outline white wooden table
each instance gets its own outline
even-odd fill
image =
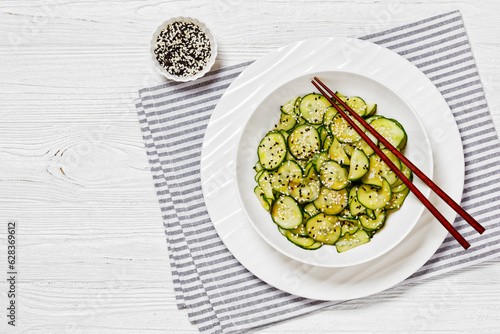
[[[253,2],[241,0],[179,1],[127,1],[105,2],[59,0],[55,1],[1,1],[0,7],[0,263],[1,327],[12,333],[197,333],[184,311],[176,309],[169,269],[163,226],[133,102],[139,88],[165,81],[148,63],[148,42],[155,27],[169,16],[190,15],[209,24],[219,43],[218,67],[255,59],[287,43],[319,35],[347,36],[403,24],[456,9],[461,9],[496,127],[500,130],[500,30],[499,26],[500,2],[496,0],[422,1],[399,5],[396,14],[387,15],[391,6],[398,5],[399,1],[340,0],[336,1],[285,1],[281,0]],[[392,290],[361,300],[351,301],[337,307],[263,329],[259,333],[402,333],[406,332],[459,333],[500,333],[500,259],[427,281]],[[6,327],[6,238],[8,221],[17,221],[18,258],[17,327]]]

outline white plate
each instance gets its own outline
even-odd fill
[[[347,96],[359,95],[367,101],[376,102],[378,106],[377,114],[396,119],[404,126],[410,140],[404,154],[410,158],[419,157],[418,165],[422,171],[431,178],[433,173],[433,159],[429,140],[423,125],[414,111],[401,97],[387,87],[365,76],[345,71],[330,71],[304,75],[287,82],[276,90],[269,92],[262,102],[252,112],[242,131],[237,150],[236,165],[236,181],[241,206],[257,232],[273,247],[284,254],[294,259],[308,264],[327,267],[344,267],[363,263],[382,255],[401,242],[415,225],[423,212],[424,206],[415,196],[409,196],[400,210],[390,214],[385,227],[367,244],[344,253],[337,253],[336,248],[332,246],[324,246],[315,251],[305,250],[294,245],[281,235],[268,212],[264,210],[254,194],[255,180],[253,167],[257,159],[256,151],[262,137],[279,122],[280,106],[292,98],[298,96],[303,96],[316,90],[310,81],[316,76],[331,89],[340,91]],[[415,184],[422,189],[423,183],[416,179]],[[426,197],[429,193],[430,189],[425,188],[423,192]]]
[[[425,75],[402,57],[378,45],[353,39],[341,38],[316,38],[291,44],[269,54],[252,64],[233,82],[219,102],[212,116],[205,135],[201,164],[201,173],[204,195],[210,216],[219,235],[232,254],[252,273],[269,284],[287,292],[308,298],[324,300],[343,300],[361,297],[376,293],[396,285],[418,270],[436,251],[448,233],[426,209],[414,229],[401,243],[382,256],[368,263],[344,268],[330,268],[308,265],[292,259],[275,250],[255,231],[239,204],[235,178],[235,162],[238,140],[245,124],[251,113],[267,94],[292,79],[306,74],[325,71],[348,71],[367,76],[387,86],[402,96],[419,115],[430,139],[434,161],[434,181],[455,200],[459,201],[463,190],[464,170],[464,159],[461,141],[456,124],[446,103],[440,93]],[[429,198],[450,222],[457,214],[432,193]],[[419,167],[418,157],[411,157]]]

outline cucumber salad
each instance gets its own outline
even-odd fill
[[[366,243],[383,227],[390,212],[400,208],[409,192],[407,187],[327,100],[323,95],[313,93],[300,97],[295,97],[281,107],[281,115],[279,123],[265,135],[258,145],[258,161],[254,167],[256,184],[254,192],[261,204],[270,214],[280,233],[292,243],[307,250],[314,250],[326,245],[333,245],[341,253]],[[407,135],[403,127],[398,121],[377,114],[377,104],[367,103],[358,96],[347,97],[337,92],[341,99],[395,147],[403,151],[407,142]],[[411,181],[412,173],[400,160],[380,143],[367,131],[369,137]]]

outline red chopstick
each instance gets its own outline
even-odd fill
[[[466,249],[471,246],[465,239],[446,219],[399,169],[392,162],[381,150],[377,145],[373,143],[365,132],[359,128],[357,124],[332,100],[331,96],[343,107],[348,111],[350,115],[358,121],[388,149],[395,155],[416,175],[472,226],[481,234],[486,230],[483,227],[431,180],[403,155],[360,116],[349,107],[324,84],[316,77],[312,83],[327,99],[337,110],[341,115],[356,131],[388,166],[415,195],[424,205],[440,222],[457,241]],[[327,95],[321,87],[323,87],[328,93]]]

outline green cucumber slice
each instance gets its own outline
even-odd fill
[[[332,106],[330,102],[322,95],[313,93],[303,97],[301,102],[299,108],[301,115],[308,123],[313,124],[322,124],[326,109]]]
[[[311,238],[324,244],[333,244],[337,241],[341,234],[341,225],[339,220],[336,216],[328,215],[320,213],[308,219],[306,225],[306,229],[308,233]]]
[[[318,241],[314,241],[316,242],[312,245],[304,249],[310,250],[314,250],[318,249],[323,246],[323,243],[322,243]]]
[[[395,172],[391,170],[388,166],[377,154],[370,155],[369,162],[370,160],[368,173],[365,174],[362,179],[362,182],[376,187],[381,187],[383,178],[387,180],[391,186],[397,182],[398,178]],[[387,149],[382,149],[382,152],[395,164],[397,168],[401,169],[401,163],[399,159],[391,152]]]
[[[323,125],[318,128],[317,129],[320,136],[321,143],[325,143],[324,142],[329,134],[327,128]]]
[[[282,112],[281,114],[280,121],[276,128],[276,130],[281,130],[288,131],[294,128],[297,123],[297,116],[294,114],[287,114]]]
[[[406,133],[400,124],[396,121],[392,119],[384,118],[379,118],[374,120],[369,124],[380,134],[391,144],[395,147],[398,147],[403,141],[406,135]]]
[[[334,138],[329,148],[328,153],[330,159],[340,164],[345,165],[349,165],[350,163],[350,158],[349,158],[340,142],[334,136]]]
[[[369,158],[367,156],[363,151],[355,148],[351,157],[351,162],[348,177],[348,181],[356,181],[360,179],[368,172],[370,164]]]
[[[337,241],[335,245],[338,252],[341,253],[367,243],[370,241],[370,235],[364,230],[360,229],[352,235],[348,234],[342,237]]]
[[[355,129],[350,126],[350,125],[343,117],[339,112],[333,119],[332,123],[330,125],[330,131],[334,137],[338,139],[339,142],[346,143],[353,143],[358,141],[362,138],[356,131]],[[358,121],[353,119],[356,124],[362,129],[364,128]]]
[[[346,189],[343,189],[338,191],[329,189],[323,186],[320,191],[319,195],[313,202],[316,208],[323,213],[330,215],[335,215],[341,212],[348,204],[348,193]]]
[[[406,189],[400,192],[392,193],[391,199],[384,209],[388,210],[396,210],[400,208],[409,193],[410,189],[406,187]]]
[[[366,209],[366,207],[361,204],[358,200],[357,193],[359,187],[357,186],[353,186],[355,187],[352,187],[349,193],[349,209],[352,215],[355,216],[365,213]]]
[[[398,180],[394,185],[391,185],[391,190],[394,194],[395,193],[403,191],[408,188],[399,177]],[[401,163],[401,171],[410,182],[412,181],[413,177],[412,171],[408,168],[405,164]]]
[[[282,228],[278,226],[278,228],[281,234],[286,237],[289,241],[298,246],[305,249],[316,249],[314,248],[318,246],[316,245],[317,242],[313,239],[311,238],[307,235],[299,235],[295,233],[294,234],[294,230],[287,230]]]
[[[305,228],[305,223],[303,218],[303,222],[296,228],[292,230],[288,230],[292,233],[298,235],[304,236],[308,236],[307,232]],[[305,212],[304,215],[305,217]],[[310,218],[309,216],[308,218]]]
[[[296,114],[296,110],[295,110],[297,102],[299,101],[300,97],[295,97],[282,106],[281,107],[281,112],[285,114],[292,115]]]
[[[261,204],[266,211],[270,211],[271,206],[268,199],[266,198],[262,189],[258,186],[257,185],[254,189],[254,192],[258,199]]]
[[[307,124],[303,124],[296,127],[291,133],[288,138],[288,146],[291,154],[296,158],[300,160],[308,160],[313,157],[316,153],[320,151],[320,144],[321,142],[317,130],[312,126]]]
[[[257,173],[254,178],[257,183],[258,181],[258,180],[262,174],[265,170],[262,170],[258,172]]]
[[[374,219],[376,218],[375,213],[375,211],[370,209],[366,209],[366,214],[369,218]]]
[[[331,160],[324,162],[320,169],[320,178],[321,182],[326,188],[336,190],[340,190],[345,188],[349,183],[348,178],[348,174],[347,170],[335,161]]]
[[[258,180],[258,184],[263,191],[266,198],[271,200],[275,199],[271,183],[271,177],[268,171],[264,170],[261,174]]]
[[[342,99],[348,98],[347,97],[338,91],[337,92],[336,90],[335,95],[341,98]]]
[[[290,195],[300,203],[310,202],[316,199],[320,195],[321,184],[317,174],[314,169],[311,167],[307,176],[306,177],[292,180],[290,180],[289,185]]]
[[[364,206],[368,209],[374,210],[379,209],[384,207],[388,204],[391,199],[391,194],[392,196],[390,185],[384,178],[381,189],[371,186],[366,184],[360,185],[357,191],[357,198],[360,204]]]
[[[365,116],[367,113],[367,109],[365,101],[362,98],[355,96],[351,97],[348,97],[345,101],[346,104],[355,112],[360,116]]]
[[[383,209],[376,209],[378,210],[374,210],[374,212],[375,218],[373,219],[369,217],[366,215],[360,215],[359,220],[361,225],[365,230],[372,231],[380,229],[384,224],[386,220],[387,214],[385,210]]]
[[[318,209],[315,207],[313,203],[310,203],[306,205],[303,210],[304,210],[305,214],[306,213],[311,217],[319,213]]]
[[[274,222],[283,229],[290,230],[297,228],[301,224],[303,220],[303,214],[301,209],[297,202],[293,198],[289,196],[281,195],[273,204],[271,210],[271,216]]]
[[[377,110],[377,104],[371,103],[367,103],[366,106],[366,112],[365,117],[367,116],[371,116],[375,114]]]
[[[354,146],[355,142],[354,144],[349,144],[343,143],[345,144],[341,144],[341,145],[345,152],[349,157],[351,157],[355,148]]]
[[[322,150],[327,151],[328,151],[332,143],[334,138],[330,135],[328,135],[323,142],[322,146]]]
[[[312,159],[316,172],[319,172],[321,167],[325,161],[329,160],[329,156],[327,152],[326,151],[322,151],[322,152],[316,154]]]
[[[264,169],[271,170],[278,168],[281,164],[285,158],[287,154],[287,150],[285,140],[283,136],[280,132],[269,132],[261,141],[258,148],[258,152],[259,162]]]
[[[324,118],[323,120],[323,124],[328,128],[331,123],[332,123],[334,118],[337,114],[338,112],[336,108],[332,106],[331,106],[325,110]]]
[[[260,163],[261,162],[257,162],[254,167],[254,169],[257,173],[264,169]]]
[[[353,235],[355,233],[359,230],[359,222],[357,219],[354,221],[347,220],[343,221],[341,220],[342,225],[341,234],[342,237],[346,235],[347,234]]]
[[[289,194],[289,182],[292,180],[296,180],[302,178],[302,169],[296,162],[288,160],[282,163],[278,169],[271,175],[271,185],[273,189],[283,194]]]

